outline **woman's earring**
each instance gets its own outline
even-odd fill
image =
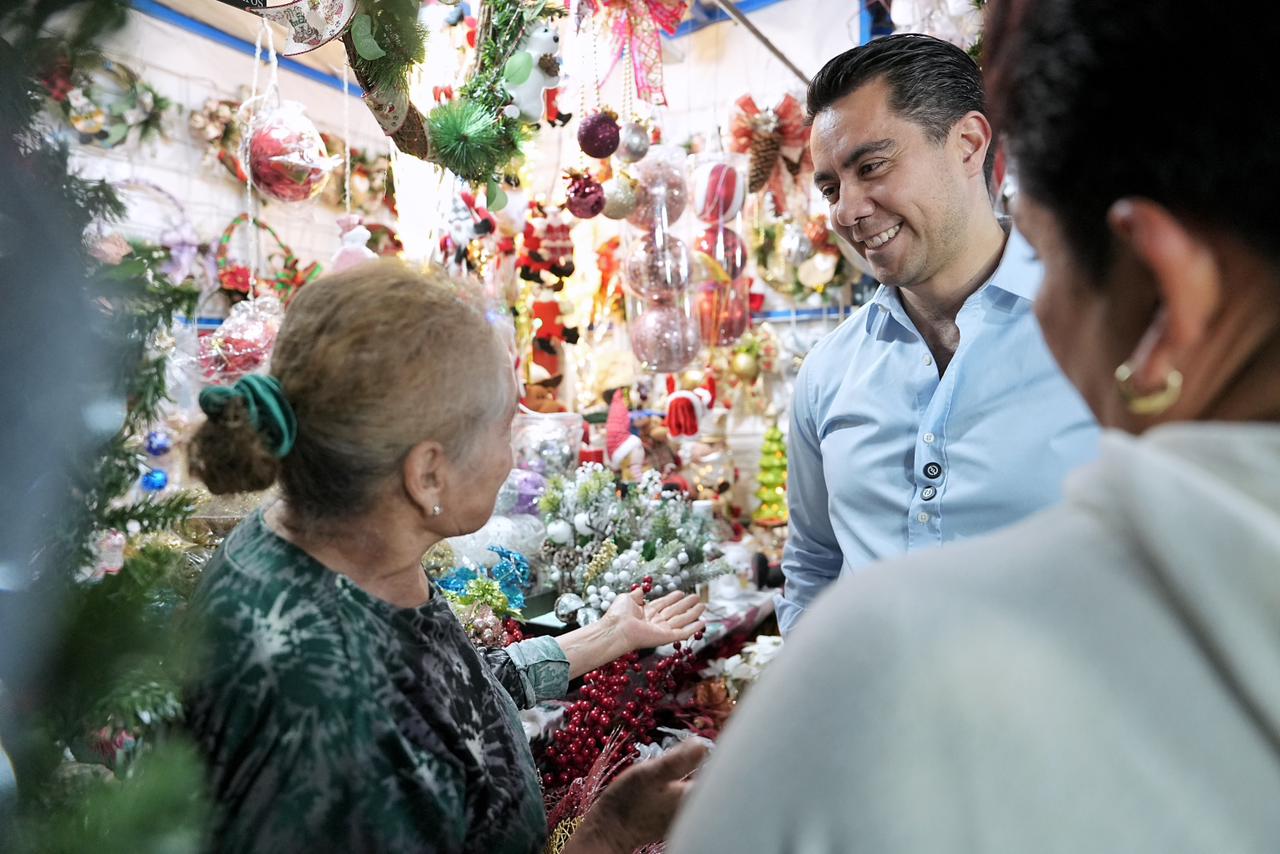
[[[432,516],[440,516],[442,512],[442,507],[438,504],[433,506],[431,513]]]
[[[1148,416],[1160,415],[1169,409],[1180,397],[1183,380],[1182,374],[1176,369],[1171,370],[1166,377],[1164,386],[1161,390],[1141,396],[1133,386],[1133,370],[1126,361],[1115,370],[1115,378],[1120,393],[1126,401],[1130,412],[1137,415]]]

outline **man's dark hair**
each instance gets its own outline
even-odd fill
[[[921,126],[931,141],[941,144],[958,120],[970,111],[985,112],[983,83],[979,67],[963,50],[943,40],[919,34],[897,34],[875,40],[865,45],[846,51],[827,62],[810,83],[807,95],[808,121],[864,85],[883,78],[890,90],[890,107],[897,115]],[[984,167],[987,182],[991,181],[996,147],[993,141],[987,152]]]
[[[1206,19],[1174,0],[1117,3],[1106,0],[1003,0],[991,3],[984,41],[988,53],[984,63],[992,93],[992,116],[1006,140],[1020,188],[1055,213],[1073,252],[1098,277],[1110,263],[1111,239],[1104,217],[1115,200],[1132,196],[1150,198],[1177,215],[1238,237],[1280,267],[1280,233],[1276,213],[1280,160],[1280,78],[1275,68],[1274,37],[1280,30],[1280,3],[1250,4],[1247,18],[1229,38],[1206,29]]]

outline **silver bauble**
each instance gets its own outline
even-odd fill
[[[563,593],[556,601],[554,608],[555,617],[563,623],[569,624],[575,621],[575,615],[585,607],[585,602],[581,597],[573,593]]]
[[[645,157],[650,147],[650,133],[643,126],[633,122],[629,122],[621,125],[619,144],[615,154],[620,160],[629,163],[637,162]]]
[[[610,179],[604,184],[605,204],[603,214],[607,219],[620,220],[630,215],[635,209],[638,201],[637,186],[633,180],[626,177]]]

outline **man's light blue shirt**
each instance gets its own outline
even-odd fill
[[[1094,457],[1099,429],[1081,397],[1063,376],[1045,345],[1032,305],[1042,273],[1029,244],[1011,230],[1001,262],[991,279],[967,299],[956,318],[961,342],[941,378],[929,348],[903,308],[897,288],[881,286],[874,298],[823,340],[806,357],[796,383],[788,440],[789,533],[783,559],[785,594],[776,601],[780,628],[789,633],[817,595],[841,575],[881,559],[994,531],[1058,501],[1065,473]]]

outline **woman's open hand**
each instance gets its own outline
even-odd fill
[[[612,634],[619,638],[626,651],[655,647],[687,639],[705,627],[700,618],[706,607],[695,594],[687,594],[675,591],[651,602],[645,602],[643,592],[638,589],[616,597],[601,621],[608,623]]]

